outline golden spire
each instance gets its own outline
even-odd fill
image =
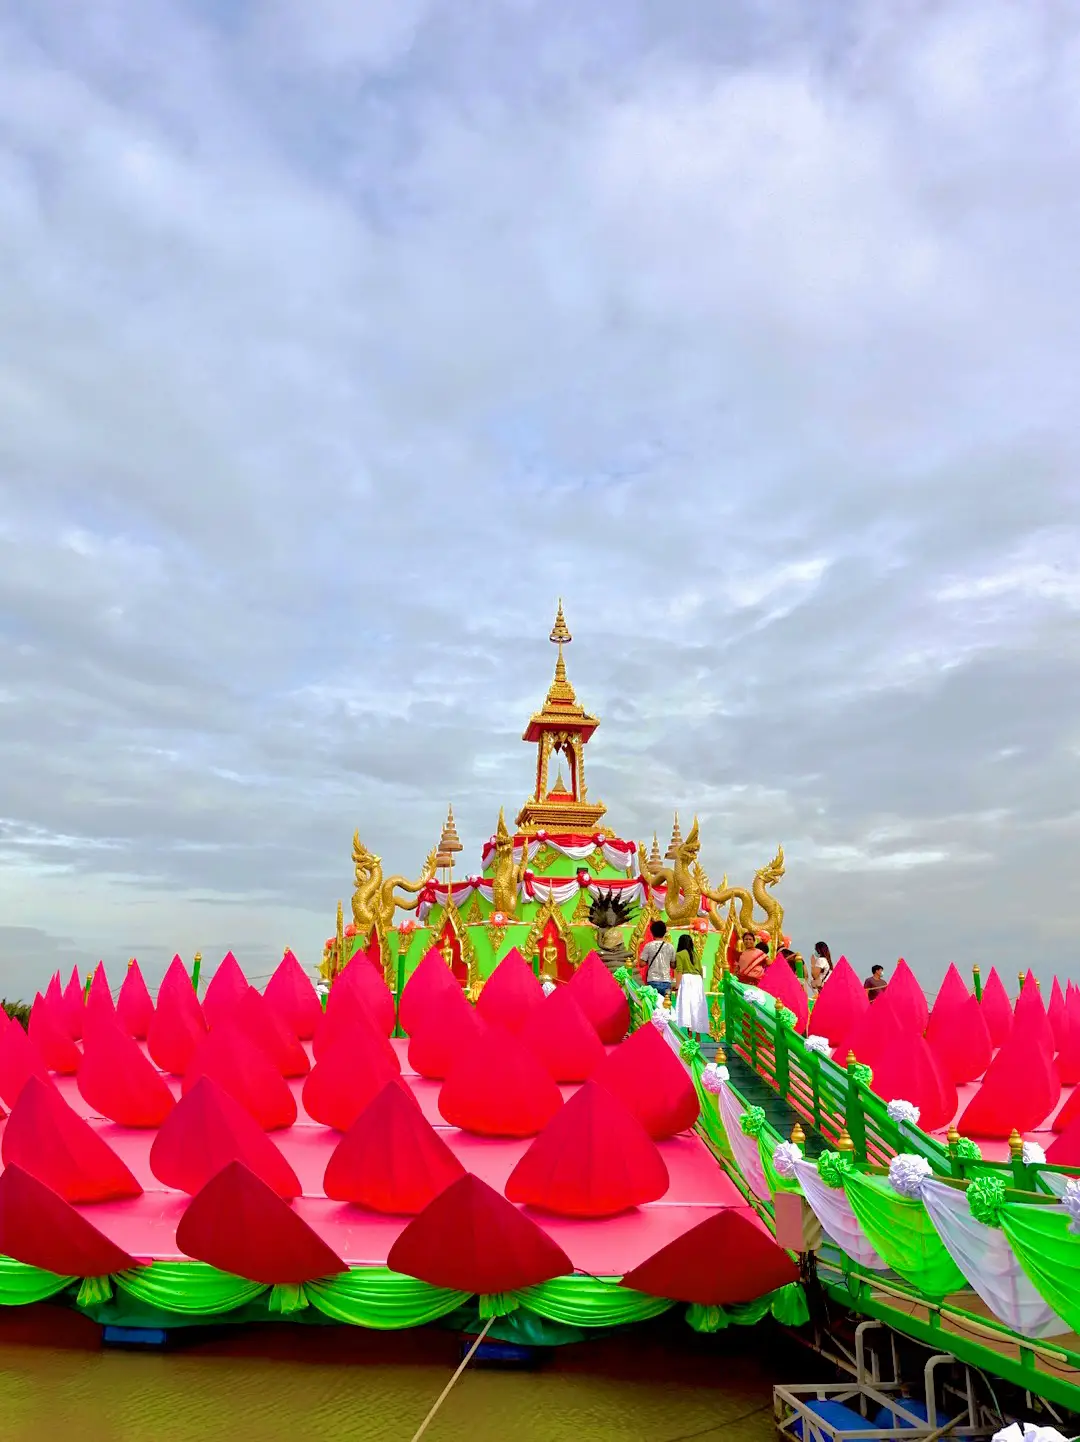
[[[669,846],[665,854],[665,859],[677,859],[678,849],[682,847],[683,841],[680,828],[678,812],[674,812],[674,822],[673,829]]]
[[[561,647],[563,643],[569,644],[572,640],[572,636],[567,626],[563,612],[561,597],[559,597],[556,620],[549,637],[550,641],[559,644],[561,653]]]
[[[662,858],[659,850],[657,834],[654,832],[651,851],[648,859],[650,870],[654,871],[662,868]]]
[[[462,851],[463,847],[457,833],[451,804],[448,809],[448,815],[440,837],[436,859],[436,865],[442,867],[453,866],[453,855]]]
[[[563,652],[563,645],[572,642],[572,636],[566,624],[560,598],[555,622],[548,639],[559,646],[554,678],[548,691],[546,705],[556,702],[573,705],[576,701],[576,696],[572,686],[567,677]]]

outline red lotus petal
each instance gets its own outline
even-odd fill
[[[143,1189],[127,1167],[92,1127],[72,1110],[53,1087],[43,1084],[37,1077],[29,1077],[7,1121],[0,1149],[5,1165],[17,1165],[73,1204],[102,1202],[141,1195]]]
[[[887,993],[893,1012],[902,1028],[911,1033],[924,1034],[928,1023],[928,1008],[924,992],[905,960],[900,958],[888,982]]]
[[[182,1253],[234,1275],[269,1285],[307,1282],[346,1272],[348,1266],[276,1192],[239,1161],[232,1161],[216,1174],[191,1201],[177,1228],[176,1241]]]
[[[207,1025],[211,1028],[232,1019],[235,1008],[249,991],[249,982],[231,950],[224,956],[207,985],[202,1001],[202,1008]]]
[[[489,1027],[481,1043],[461,1050],[450,1068],[439,1095],[439,1112],[449,1124],[484,1136],[521,1137],[537,1135],[561,1106],[561,1094],[547,1071],[526,1046],[499,1028]]]
[[[656,1146],[637,1119],[609,1091],[593,1082],[587,1082],[556,1114],[519,1160],[505,1187],[507,1199],[568,1217],[606,1217],[661,1198],[669,1188],[668,1170]]]
[[[875,1067],[872,1084],[874,1092],[887,1102],[899,1099],[907,1100],[920,1108],[920,1127],[930,1133],[949,1124],[956,1113],[958,1099],[956,1085],[939,1067],[923,1036],[898,1036],[881,1054]]]
[[[401,996],[399,1007],[399,1019],[402,1027],[410,1036],[428,1008],[433,1007],[437,1010],[443,998],[454,992],[461,993],[461,988],[452,975],[444,959],[434,946],[426,954],[406,983]]]
[[[935,1023],[939,1015],[936,1005],[928,1029],[927,1040],[936,1059],[946,1075],[959,1086],[984,1075],[992,1060],[993,1050],[983,1011],[978,1000],[970,994],[964,1003]]]
[[[311,1039],[323,1014],[323,1009],[314,986],[295,956],[287,951],[265,987],[264,997],[272,1012],[300,1039]]]
[[[387,1083],[358,1115],[329,1160],[324,1177],[324,1192],[332,1199],[351,1202],[382,1213],[415,1216],[464,1173],[464,1167],[422,1113],[405,1084],[398,1077]]]
[[[767,969],[760,983],[760,989],[773,996],[781,1004],[796,1014],[795,1031],[800,1034],[806,1034],[809,1012],[807,995],[803,985],[799,980],[786,958],[778,956]]]
[[[866,992],[855,972],[845,958],[841,957],[826,981],[814,1005],[809,1024],[810,1031],[817,1035],[826,1036],[834,1047],[840,1045],[869,1006]]]
[[[343,1031],[331,1047],[322,1054],[305,1082],[302,1095],[305,1111],[313,1120],[342,1132],[348,1131],[359,1116],[390,1081],[398,1081],[404,1088],[396,1056],[384,1037],[374,1031]]]
[[[317,1027],[313,1041],[313,1053],[317,1063],[343,1036],[364,1037],[363,1046],[383,1052],[396,1068],[400,1070],[396,1052],[382,1028],[378,1025],[369,1007],[352,992],[344,992],[338,999],[332,1009],[328,1008]]]
[[[248,987],[234,1008],[234,1018],[237,1024],[253,1042],[263,1050],[284,1078],[306,1077],[311,1069],[307,1053],[293,1032],[282,1025],[266,1003],[262,995],[253,987]]]
[[[964,1136],[1007,1139],[1015,1126],[1021,1133],[1038,1128],[1054,1108],[1060,1095],[1060,1083],[1051,1060],[1029,1049],[1021,1036],[1000,1049],[992,1061],[980,1086],[957,1123],[959,1132]]]
[[[78,1071],[81,1053],[69,1034],[61,1011],[50,1006],[39,993],[33,1002],[29,1022],[29,1038],[40,1054],[48,1070],[61,1075],[73,1075]]]
[[[20,1024],[13,1022],[0,1034],[0,1096],[9,1107],[14,1107],[28,1079],[33,1075],[49,1087],[54,1085],[45,1061]]]
[[[9,1163],[0,1176],[0,1253],[23,1263],[58,1275],[75,1277],[104,1276],[125,1271],[137,1265],[133,1257],[109,1239],[60,1195],[17,1165]]]
[[[190,979],[179,957],[175,957],[167,971],[159,989],[156,1009],[148,1031],[148,1050],[155,1063],[164,1071],[173,1075],[182,1075],[186,1072],[197,1049],[206,1035],[206,1021]]]
[[[507,1031],[518,1034],[522,1031],[532,1014],[544,1001],[543,990],[532,969],[515,946],[508,951],[485,982],[476,1004],[477,1011],[487,1023],[501,1026]]]
[[[521,1042],[530,1049],[557,1083],[585,1082],[605,1060],[604,1047],[595,1029],[575,1000],[567,985],[559,988],[534,1010],[521,1034]]]
[[[852,1031],[834,1053],[834,1059],[842,1066],[847,1066],[848,1052],[853,1052],[859,1061],[876,1069],[880,1057],[898,1039],[911,1039],[912,1034],[901,1025],[891,1007],[887,993],[882,996],[860,1016]]]
[[[289,1200],[303,1194],[301,1185],[292,1167],[247,1110],[209,1076],[203,1076],[191,1087],[162,1126],[151,1148],[149,1162],[154,1176],[166,1186],[194,1195],[226,1166],[237,1160],[281,1197]]]
[[[326,1009],[328,1015],[349,996],[364,1005],[375,1027],[388,1037],[394,1029],[396,1019],[394,1000],[380,973],[374,966],[358,964],[354,966],[351,960],[334,981],[331,987]]]
[[[574,1272],[570,1258],[537,1224],[476,1176],[468,1173],[442,1191],[402,1232],[390,1250],[387,1265],[391,1270],[418,1278],[435,1286],[471,1293],[487,1294],[509,1292]]]
[[[612,1092],[637,1118],[653,1140],[661,1140],[692,1128],[697,1120],[700,1108],[697,1094],[688,1074],[669,1046],[659,1035],[655,1027],[650,1024],[640,1027],[613,1051],[593,1075],[592,1079]]]
[[[603,1043],[613,1045],[622,1041],[629,1030],[630,1018],[627,997],[596,952],[592,950],[584,959],[567,985],[578,1004],[597,1031]]]
[[[744,1208],[725,1208],[673,1240],[622,1278],[621,1286],[647,1294],[711,1307],[750,1301],[798,1279],[798,1269],[787,1254]]]
[[[105,1018],[92,1024],[85,1042],[77,1079],[78,1088],[85,1101],[99,1114],[120,1125],[135,1128],[153,1128],[161,1125],[175,1105],[173,1095],[161,1076],[144,1054],[136,1041],[121,1028],[118,1022]]]
[[[461,1050],[479,1047],[490,1029],[477,1010],[464,997],[463,993],[456,986],[454,993],[445,995],[439,1008],[422,1014],[410,1036],[408,1050],[409,1065],[421,1076],[431,1079],[444,1080]]]
[[[982,988],[980,1004],[991,1038],[994,1048],[1003,1046],[1010,1036],[1013,1022],[1012,1008],[1006,991],[995,968],[992,968]]]
[[[181,1087],[182,1095],[186,1095],[201,1076],[209,1076],[246,1109],[265,1131],[291,1126],[296,1121],[297,1111],[296,1102],[289,1088],[269,1059],[233,1021],[217,1027],[201,1042],[183,1079]]]
[[[132,960],[129,964],[116,1004],[116,1017],[120,1025],[130,1036],[140,1040],[146,1040],[154,1013],[154,1005],[137,961]]]
[[[110,1019],[115,1018],[115,1006],[104,963],[99,963],[94,972],[86,1002],[86,1019],[90,1020],[97,1017],[104,1017]]]
[[[83,991],[77,968],[73,968],[71,976],[64,990],[64,1012],[72,1039],[81,1039],[85,1009]]]

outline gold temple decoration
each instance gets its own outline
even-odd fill
[[[853,1050],[848,1051],[845,1064],[849,1068],[857,1063],[857,1057]]]
[[[650,886],[665,885],[664,911],[669,922],[675,924],[690,922],[700,914],[703,883],[707,881],[698,863],[698,854],[700,850],[699,825],[696,817],[690,832],[684,842],[680,836],[677,812],[674,829],[667,855],[674,862],[671,868],[653,867],[642,842],[638,848],[639,868]]]
[[[837,1150],[842,1153],[850,1153],[854,1152],[854,1145],[845,1127],[840,1132],[837,1142]]]
[[[1014,1127],[1008,1139],[1010,1158],[1014,1161],[1022,1159],[1023,1151],[1023,1140],[1018,1130]]]
[[[366,946],[373,931],[377,931],[382,941],[393,925],[395,910],[400,909],[415,911],[418,904],[418,895],[436,875],[436,856],[434,850],[428,856],[421,874],[414,883],[399,874],[384,879],[381,858],[370,851],[360,839],[357,829],[353,837],[354,890],[351,902],[353,921],[362,945]],[[399,891],[409,893],[413,900],[398,895]]]
[[[805,1132],[797,1120],[791,1132],[790,1140],[797,1145],[801,1146],[805,1144],[806,1139]]]
[[[574,924],[586,924],[589,920],[589,912],[591,897],[590,890],[586,887],[579,890],[577,902],[571,919]]]
[[[483,916],[480,905],[478,893],[474,892],[468,909],[464,917],[464,921],[467,926],[482,924],[483,920]]]
[[[539,908],[527,936],[524,947],[524,954],[527,960],[534,954],[539,954],[541,978],[555,979],[554,965],[557,957],[557,951],[552,943],[547,944],[545,951],[551,951],[549,956],[540,953],[541,938],[549,920],[552,920],[559,935],[564,944],[569,965],[576,970],[581,958],[569,924],[549,891],[548,897]]]
[[[567,675],[563,647],[572,641],[560,598],[556,618],[549,639],[559,647],[555,672],[542,708],[531,717],[522,739],[537,745],[537,765],[534,792],[516,816],[516,826],[528,836],[542,830],[589,834],[595,833],[607,808],[601,803],[588,801],[584,774],[584,748],[599,724],[599,719],[587,713],[579,703]],[[569,772],[569,785],[563,782],[559,773],[554,784],[549,784],[550,761],[553,752],[565,759]]]
[[[659,850],[657,834],[654,832],[651,850],[648,859],[650,870],[657,870],[662,868],[664,858],[662,858]]]
[[[515,865],[514,856],[514,839],[506,828],[503,809],[501,807],[494,839],[494,853],[492,861],[492,908],[494,912],[500,912],[509,919],[517,914],[519,906],[520,889],[529,865],[527,838],[523,839],[521,861]]]
[[[667,849],[664,855],[665,859],[673,860],[677,859],[684,844],[680,828],[678,811],[675,811],[672,835]],[[654,851],[656,848],[656,838],[654,833]],[[698,824],[695,817],[695,829]]]
[[[954,1149],[958,1146],[960,1139],[960,1135],[954,1121],[949,1126],[946,1137],[947,1143],[950,1148]]]
[[[335,963],[336,973],[340,972],[344,965],[344,937],[343,902],[339,899],[337,907],[336,920],[336,954]]]

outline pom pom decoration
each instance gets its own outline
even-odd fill
[[[528,1048],[500,1028],[490,1027],[479,1044],[462,1048],[450,1067],[438,1097],[439,1112],[449,1124],[480,1135],[506,1137],[529,1137],[540,1132],[562,1105],[561,1095],[551,1076]]]
[[[575,1000],[571,988],[568,984],[534,1009],[521,1033],[521,1042],[529,1048],[557,1083],[569,1084],[586,1081],[605,1060],[604,1047],[595,1029]]]
[[[844,1174],[854,1170],[854,1161],[850,1155],[826,1149],[818,1158],[818,1173],[823,1183],[832,1189],[842,1189]]]
[[[766,1123],[766,1115],[763,1108],[756,1106],[747,1106],[740,1115],[739,1121],[741,1131],[745,1136],[753,1138],[759,1137]]]
[[[272,1014],[300,1040],[310,1040],[324,1014],[314,985],[293,953],[287,950],[266,986],[263,996]]]
[[[817,1034],[810,1034],[805,1037],[806,1050],[821,1055],[829,1055],[832,1049],[831,1045],[827,1037]]]
[[[399,1077],[386,1084],[358,1115],[339,1143],[325,1168],[324,1189],[327,1198],[351,1203],[382,1213],[398,1215],[417,1215],[446,1188],[465,1174],[465,1169],[438,1132],[430,1124]]]
[[[1022,1162],[1026,1165],[1037,1165],[1046,1163],[1047,1159],[1045,1151],[1040,1144],[1030,1141],[1024,1141],[1022,1147]]]
[[[234,1160],[217,1173],[192,1200],[176,1228],[176,1244],[184,1254],[226,1272],[265,1284],[298,1284],[346,1272],[348,1266],[276,1192],[240,1162]]]
[[[668,1172],[661,1155],[641,1125],[610,1092],[588,1081],[556,1114],[522,1156],[508,1179],[505,1190],[508,1199],[563,1216],[590,1218],[611,1216],[663,1197],[669,1186]]]
[[[154,1005],[137,961],[133,959],[129,963],[116,1004],[116,1019],[120,1026],[129,1036],[138,1040],[146,1040],[154,1013]]]
[[[73,1204],[95,1203],[141,1196],[142,1188],[129,1169],[101,1137],[60,1096],[56,1089],[31,1076],[27,1081],[7,1121],[2,1138],[2,1155],[5,1166],[16,1165]]]
[[[476,1004],[476,1010],[485,1022],[501,1026],[511,1033],[520,1034],[535,1012],[543,1004],[544,996],[540,983],[518,949],[513,946],[500,961],[484,984]]]
[[[638,1119],[653,1140],[660,1140],[690,1129],[697,1121],[700,1109],[697,1093],[684,1067],[653,1027],[641,1026],[607,1056],[592,1078],[619,1098]]]
[[[975,1220],[987,1226],[996,1227],[1000,1225],[1002,1211],[1006,1200],[1006,1184],[1001,1178],[989,1175],[981,1175],[974,1178],[968,1183],[967,1196],[970,1211]]]
[[[248,1111],[214,1081],[205,1076],[199,1079],[179,1102],[154,1139],[148,1159],[152,1173],[163,1185],[194,1196],[229,1163],[239,1161],[283,1199],[300,1197],[303,1189],[292,1167]]]
[[[782,1141],[775,1146],[772,1157],[774,1172],[783,1180],[794,1180],[796,1176],[795,1164],[803,1159],[803,1150],[796,1142]]]
[[[1070,1233],[1080,1234],[1080,1180],[1074,1178],[1068,1180],[1065,1185],[1065,1190],[1060,1203],[1071,1219],[1068,1229]]]
[[[595,1028],[602,1042],[611,1045],[620,1043],[628,1033],[630,1021],[629,1005],[624,991],[595,952],[590,952],[577,969],[568,984],[568,988],[586,1016]]]
[[[897,1098],[888,1102],[886,1109],[888,1117],[893,1121],[899,1124],[908,1124],[914,1126],[918,1126],[920,1115],[920,1108],[906,1100]]]
[[[386,1265],[393,1271],[418,1278],[434,1286],[483,1295],[511,1292],[574,1272],[570,1258],[537,1224],[476,1176],[467,1174],[444,1190],[406,1227],[391,1248]]]
[[[64,1277],[108,1276],[137,1266],[135,1258],[113,1242],[54,1190],[13,1162],[0,1175],[0,1253],[24,1264]]]
[[[122,1126],[136,1128],[156,1128],[165,1121],[175,1104],[172,1092],[134,1039],[119,1025],[119,1006],[116,1020],[99,1021],[91,1027],[85,1041],[77,1078],[79,1092],[90,1107],[102,1116]]]
[[[725,1066],[714,1063],[710,1063],[704,1067],[701,1077],[701,1082],[704,1089],[714,1095],[719,1095],[723,1083],[727,1082],[730,1077],[729,1069]]]
[[[932,1169],[928,1161],[922,1156],[911,1154],[899,1154],[891,1159],[889,1166],[889,1182],[898,1195],[911,1199],[917,1199],[921,1194],[923,1182],[932,1175]]]

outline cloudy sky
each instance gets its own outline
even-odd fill
[[[579,695],[604,721],[590,748],[590,783],[619,835],[667,838],[673,807],[700,814],[707,870],[747,880],[783,840],[789,870],[780,892],[797,945],[824,937],[862,966],[905,955],[931,984],[949,959],[1016,970],[1019,947],[1075,976],[1080,855],[1080,285],[1080,12],[1074,4],[617,0],[126,0],[0,0],[0,992],[30,994],[54,966],[139,956],[153,975],[173,953],[235,951],[252,974],[266,974],[286,943],[314,962],[350,883],[354,827],[393,867],[414,873],[453,800],[470,871],[502,805],[517,808],[530,786],[531,756],[519,733],[552,674],[547,634],[560,593],[575,639],[566,659]]]

